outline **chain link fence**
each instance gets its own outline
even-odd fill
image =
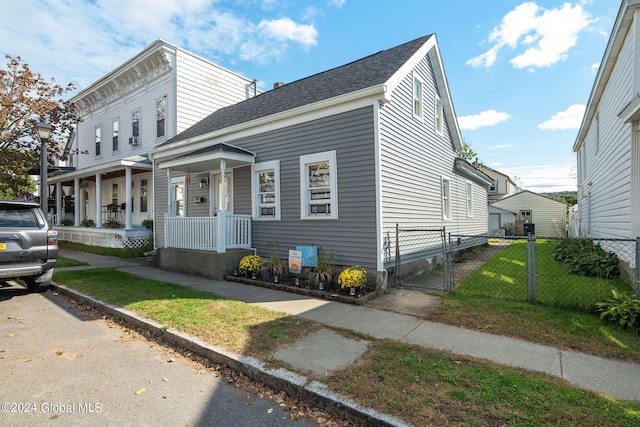
[[[406,286],[435,291],[451,291],[453,287],[450,280],[450,266],[445,252],[446,244],[446,233],[444,228],[402,228],[396,227],[396,245],[394,270],[395,274],[395,282]]]
[[[635,273],[637,242],[631,239],[557,239],[553,238],[537,239],[531,234],[528,238],[491,238],[483,245],[457,253],[453,268],[456,292],[467,295],[531,302],[562,308],[592,310],[595,303],[611,297],[613,291],[640,294]],[[451,235],[449,240],[454,241],[460,237],[472,237]]]

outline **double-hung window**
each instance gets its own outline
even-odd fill
[[[300,157],[301,195],[300,199],[301,219],[338,219],[337,169],[336,151],[324,152]]]
[[[261,220],[280,220],[280,170],[279,161],[270,161],[252,165],[253,218]]]
[[[157,137],[161,137],[165,136],[165,123],[166,101],[166,97],[158,101],[156,110],[157,132]]]
[[[413,115],[417,118],[422,119],[423,115],[423,82],[417,75],[413,75]]]
[[[119,122],[117,119],[112,122],[112,150],[116,152],[119,148]]]
[[[136,111],[132,112],[132,137],[130,140],[130,144],[137,145],[140,143],[140,111]]]
[[[101,155],[101,128],[96,126],[95,131],[95,155],[97,156]]]
[[[441,181],[442,203],[442,212],[443,220],[448,220],[452,219],[451,214],[451,204],[450,185],[450,181],[447,177],[442,177]]]
[[[442,101],[440,97],[436,95],[435,102],[435,121],[434,123],[436,132],[442,135],[443,131],[443,124],[444,116],[443,105]]]
[[[467,180],[466,187],[466,195],[467,217],[470,217],[469,218],[473,217],[473,190],[472,183],[468,181]]]

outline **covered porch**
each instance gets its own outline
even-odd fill
[[[252,248],[252,216],[233,213],[233,168],[250,165],[255,162],[255,154],[246,150],[226,144],[216,144],[183,154],[168,156],[155,155],[157,169],[166,171],[168,200],[167,212],[163,217],[164,249],[173,249],[224,253],[230,250]]]

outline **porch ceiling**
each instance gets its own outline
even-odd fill
[[[226,168],[232,168],[255,163],[256,154],[247,150],[221,143],[193,151],[158,163],[158,167],[162,169],[169,169],[187,172],[202,172],[218,170],[222,169],[220,163],[224,160],[226,164]]]
[[[148,158],[143,156],[138,156],[127,158],[104,164],[69,172],[64,172],[57,175],[50,175],[48,179],[49,184],[54,184],[60,181],[63,186],[70,186],[74,185],[74,179],[78,178],[82,181],[90,181],[95,182],[97,174],[101,174],[103,180],[125,176],[125,167],[131,167],[133,175],[152,171],[152,165]]]

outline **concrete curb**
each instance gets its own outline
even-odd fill
[[[87,295],[58,284],[52,282],[52,288],[61,294],[99,309],[109,315],[122,320],[134,327],[147,330],[154,336],[169,344],[178,346],[215,362],[226,365],[235,370],[278,391],[283,391],[295,398],[331,412],[338,416],[363,425],[375,427],[409,427],[411,426],[391,416],[377,412],[373,409],[363,407],[352,401],[327,390],[324,385],[316,381],[311,381],[306,377],[282,368],[276,369],[268,369],[263,362],[251,357],[237,355],[205,343],[194,337],[174,329],[167,329],[162,325],[150,319],[144,318],[126,309],[99,301]]]

